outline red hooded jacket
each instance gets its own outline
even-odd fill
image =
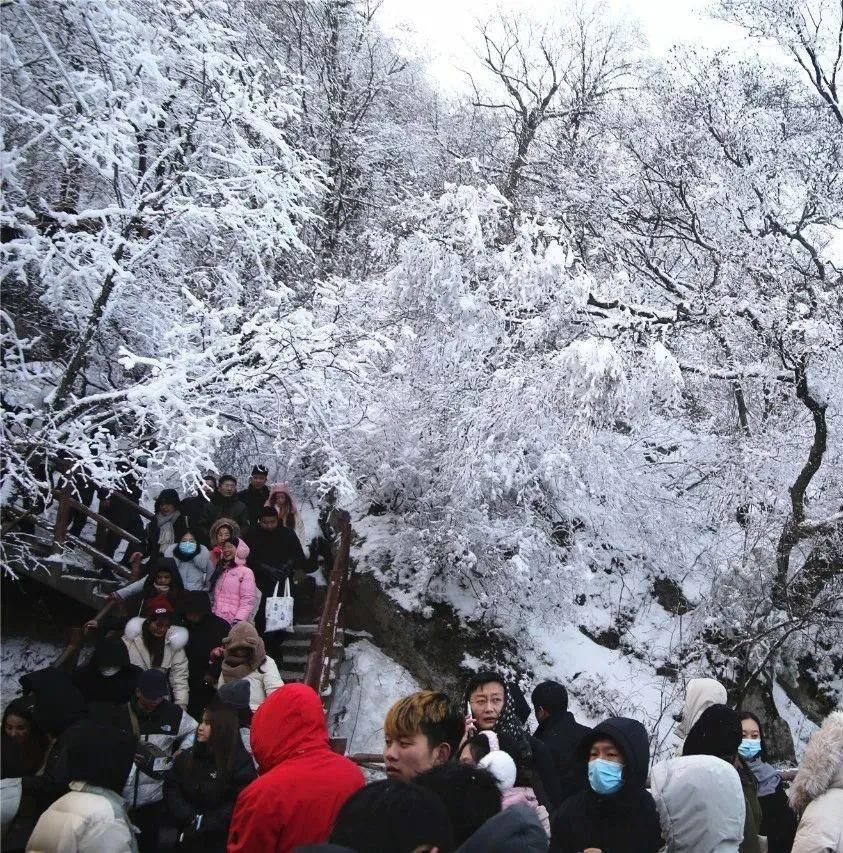
[[[325,842],[328,837],[339,809],[352,794],[364,785],[363,775],[355,763],[331,751],[321,700],[313,689],[303,684],[288,684],[273,692],[254,713],[251,730],[251,745],[260,776],[240,793],[231,822],[227,849],[228,853],[287,853],[299,845]]]

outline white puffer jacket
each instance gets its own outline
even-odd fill
[[[138,853],[132,829],[124,807],[116,794],[75,780],[69,786],[71,790],[56,801],[40,817],[26,847],[27,853],[130,853]]]
[[[795,811],[801,814],[792,853],[843,853],[843,712],[837,711],[828,716],[819,730],[811,737],[798,773],[791,787],[790,802]]]
[[[667,853],[737,853],[744,836],[745,801],[739,776],[735,768],[720,758],[704,755],[696,755],[670,759],[655,766],[651,774],[651,792],[658,810]]]
[[[171,690],[173,703],[187,707],[189,699],[188,662],[184,649],[188,640],[188,632],[184,627],[172,626],[167,633],[163,658],[159,669],[167,675]],[[123,640],[129,651],[130,663],[147,670],[152,668],[151,656],[144,642],[142,634],[143,619],[139,616],[128,621],[124,630]]]

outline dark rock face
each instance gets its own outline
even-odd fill
[[[653,596],[667,612],[677,615],[683,615],[689,612],[693,607],[684,594],[679,583],[669,577],[659,577],[653,581]]]
[[[443,604],[432,604],[433,616],[428,619],[420,614],[403,610],[386,594],[373,574],[365,572],[355,574],[350,580],[343,607],[344,626],[350,629],[368,632],[376,645],[410,672],[424,688],[443,690],[453,696],[461,696],[469,673],[463,662],[466,655],[475,657],[492,666],[510,670],[517,659],[515,646],[512,640],[479,623],[461,625],[452,610]]]
[[[778,679],[780,684],[789,698],[801,709],[807,718],[817,725],[821,725],[826,716],[834,711],[839,709],[834,699],[822,691],[811,673],[815,663],[814,659],[810,656],[805,656],[798,661],[798,677],[794,680],[789,679],[786,674],[780,675]],[[843,666],[843,660],[836,665]]]

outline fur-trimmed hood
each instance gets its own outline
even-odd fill
[[[843,712],[838,711],[830,714],[823,723],[822,727],[813,734],[808,745],[798,773],[791,787],[789,798],[791,806],[799,813],[803,812],[808,805],[831,788],[843,788]]]

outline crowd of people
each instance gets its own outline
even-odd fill
[[[295,504],[287,488],[266,486],[266,470],[256,465],[248,488],[237,494],[234,477],[206,478],[200,493],[182,501],[172,489],[161,492],[141,550],[126,556],[139,576],[114,596],[112,613],[86,626],[96,637],[91,658],[71,671],[51,667],[22,677],[23,695],[8,703],[2,718],[2,849],[32,853],[98,853],[104,851],[379,853],[474,853],[552,851],[559,853],[843,853],[843,712],[832,713],[813,736],[798,772],[779,771],[768,762],[762,721],[749,711],[728,707],[726,688],[712,679],[690,680],[677,730],[676,756],[652,765],[646,726],[633,718],[611,717],[592,727],[575,721],[564,685],[550,680],[537,685],[528,700],[517,685],[497,671],[480,671],[470,678],[461,697],[423,690],[396,701],[384,719],[383,779],[367,782],[359,766],[332,748],[321,698],[308,685],[282,682],[283,631],[270,631],[261,604],[280,581],[305,567]]]

